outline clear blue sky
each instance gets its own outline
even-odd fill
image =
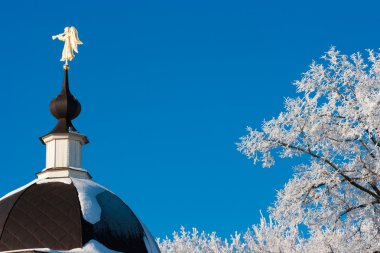
[[[256,167],[236,150],[235,144],[248,125],[259,128],[263,119],[275,116],[282,110],[284,96],[294,96],[295,88],[290,84],[305,71],[313,59],[317,59],[332,45],[349,54],[355,51],[380,47],[380,4],[373,1],[316,1],[117,1],[23,1],[3,1],[0,11],[1,35],[1,95],[0,106],[2,114],[0,128],[2,134],[0,191],[1,195],[34,179],[34,174],[44,168],[45,149],[38,139],[53,128],[55,121],[48,108],[49,101],[59,92],[62,80],[62,64],[59,60],[63,44],[51,40],[51,35],[61,33],[65,26],[75,25],[84,44],[79,49],[79,54],[71,65],[70,76],[71,88],[82,104],[82,114],[74,122],[77,129],[89,137],[91,143],[84,148],[84,167],[91,172],[95,180],[117,193],[147,225],[156,237],[168,236],[182,225],[188,228],[194,227],[226,236],[235,231],[242,231],[260,219],[259,209],[264,211],[275,199],[276,190],[281,188],[291,175],[292,162],[288,160],[281,161],[271,170]]]

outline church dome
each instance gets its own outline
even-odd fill
[[[119,252],[154,253],[159,252],[155,241],[144,225],[124,202],[117,196],[109,190],[89,179],[68,178],[38,179],[6,195],[0,201],[0,251],[16,251],[32,249],[36,252],[48,252],[52,249],[56,252],[63,252],[74,249],[79,250],[73,252]]]
[[[61,253],[65,252],[76,253],[160,253],[158,246],[151,234],[140,220],[124,202],[116,195],[102,186],[94,182],[89,172],[82,168],[82,147],[90,142],[86,136],[78,132],[71,121],[81,113],[81,106],[76,97],[71,94],[69,87],[68,73],[69,69],[67,62],[74,57],[70,43],[66,40],[65,50],[70,52],[62,56],[65,61],[63,83],[61,92],[50,104],[51,113],[57,120],[56,126],[47,134],[39,138],[46,147],[46,164],[44,169],[36,174],[37,179],[22,187],[8,194],[0,199],[0,252],[50,252]],[[78,43],[77,32],[74,27],[64,29],[66,31],[74,31],[74,33],[62,34],[53,37],[70,40],[70,36],[75,36]]]
[[[38,179],[4,196],[0,201],[0,251],[10,251],[26,249],[34,249],[38,252],[46,252],[42,249],[53,249],[60,252],[75,249],[82,249],[78,252],[134,252],[141,253],[159,252],[155,241],[144,225],[121,199],[109,190],[89,179],[68,178],[57,179]]]

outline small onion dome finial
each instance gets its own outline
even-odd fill
[[[71,94],[69,87],[68,73],[69,69],[69,65],[65,63],[64,68],[64,76],[62,88],[61,92],[50,102],[50,110],[53,116],[58,120],[58,124],[55,127],[50,133],[62,133],[77,132],[71,121],[77,117],[81,111],[81,105],[79,101]]]

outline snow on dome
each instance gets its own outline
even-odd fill
[[[46,249],[33,249],[41,252],[58,253],[119,253],[121,252],[111,250],[106,247],[100,243],[95,240],[91,240],[82,248],[78,248],[70,250],[65,251],[61,251]]]
[[[13,251],[4,251],[1,253],[12,253],[30,251],[52,253],[122,253],[120,252],[111,250],[107,248],[103,245],[95,240],[91,240],[82,248],[77,248],[69,250],[53,250],[46,248],[41,248],[25,249]]]
[[[71,184],[72,182],[73,181],[69,178],[52,178],[47,179],[43,178],[44,179],[40,179],[36,181],[36,184],[50,183],[55,182],[63,183],[67,184]]]
[[[77,190],[82,212],[84,219],[93,224],[99,221],[101,216],[101,209],[97,200],[96,201],[96,196],[100,193],[108,190],[98,184],[91,180],[83,179],[77,179],[73,178],[71,179]]]
[[[102,192],[109,190],[91,180],[86,179],[68,178],[50,178],[48,179],[40,179],[32,182],[31,184],[35,182],[38,184],[57,182],[68,184],[73,183],[78,193],[79,200],[81,207],[82,212],[84,219],[92,224],[96,223],[100,220],[101,214],[101,209],[95,197]],[[17,191],[24,189],[22,186],[20,189],[16,190]]]

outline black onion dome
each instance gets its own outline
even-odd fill
[[[10,251],[28,249],[70,250],[76,248],[82,248],[89,242],[117,252],[134,253],[159,253],[158,247],[149,232],[132,211],[122,200],[113,193],[90,180],[82,179],[64,178],[66,179],[43,179],[32,183],[0,199],[0,251]]]
[[[50,103],[50,110],[53,116],[58,120],[58,124],[55,127],[50,133],[60,133],[77,132],[71,121],[79,115],[81,111],[81,105],[79,101],[71,93],[69,87],[68,72],[69,68],[68,65],[65,65],[64,70],[64,77],[63,82],[62,89],[59,95],[54,98]]]

